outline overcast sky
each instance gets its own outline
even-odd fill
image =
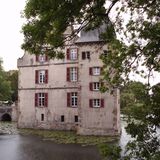
[[[20,13],[24,8],[25,4],[25,0],[5,0],[0,2],[0,21],[1,19],[0,28],[0,56],[3,60],[3,66],[5,70],[8,70],[17,69],[17,58],[21,57],[23,54],[23,50],[21,50],[21,45],[23,42],[23,35],[24,34],[20,33],[22,25],[23,25],[24,21],[24,19],[22,19]]]

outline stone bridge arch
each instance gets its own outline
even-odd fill
[[[0,106],[0,121],[13,121],[11,120],[16,121],[15,118],[15,112],[18,110],[14,108],[17,108],[14,106],[8,106],[2,105],[4,106]]]
[[[1,121],[12,121],[12,117],[10,113],[4,113],[1,117]]]

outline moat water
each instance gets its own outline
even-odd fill
[[[4,135],[1,131],[0,140],[0,160],[100,160],[102,159],[96,146],[84,146],[77,144],[57,144],[51,141],[47,141],[42,139],[42,138],[34,136],[23,136],[18,134],[16,130],[15,124],[3,123],[0,122],[0,130],[4,132]],[[129,138],[124,129],[124,126],[122,126],[122,133],[119,144],[123,147],[124,147],[127,142]]]
[[[81,145],[73,144],[56,144],[50,141],[43,141],[41,138],[32,136],[9,135],[1,135],[0,138],[0,159],[3,160],[100,160],[101,158],[96,147],[92,146],[90,146],[82,147]]]

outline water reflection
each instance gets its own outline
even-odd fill
[[[1,133],[14,134],[16,135],[0,135],[0,160],[100,160],[101,158],[97,148],[94,146],[86,146],[84,147],[80,145],[76,144],[55,144],[54,142],[50,141],[46,141],[38,137],[34,136],[24,136],[18,135],[14,124],[5,123],[1,123],[0,125],[0,129]],[[125,146],[130,138],[130,136],[126,133],[125,129],[126,123],[123,119],[121,122],[122,132],[121,137],[119,143],[123,151],[123,155]]]
[[[41,139],[37,137],[30,136],[10,135],[1,135],[0,138],[0,159],[7,160],[92,160],[99,160],[101,159],[97,149],[93,146],[86,146],[84,147],[80,145],[74,144],[56,144],[52,142],[48,141],[44,141]]]

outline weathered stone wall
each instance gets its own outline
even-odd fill
[[[119,130],[118,126],[114,126],[114,123],[120,123],[116,121],[120,118],[116,114],[116,119],[115,121],[115,116],[113,112],[115,109],[119,111],[119,107],[118,103],[116,104],[115,105],[115,100],[117,103],[117,98],[115,94],[110,94],[110,89],[109,91],[105,93],[101,93],[98,91],[90,91],[89,87],[89,83],[92,82],[99,82],[99,81],[101,77],[99,76],[93,76],[89,75],[89,68],[92,67],[101,67],[103,66],[102,62],[99,58],[99,56],[104,52],[102,51],[107,50],[107,46],[106,45],[91,43],[87,43],[84,45],[80,45],[79,48],[79,53],[81,53],[84,51],[90,51],[91,55],[91,56],[90,60],[86,59],[87,60],[82,60],[80,56],[79,62],[80,74],[79,76],[81,81],[80,83],[81,85],[81,104],[79,108],[80,124],[78,127],[78,134],[89,135],[111,135],[118,134],[118,130]],[[90,108],[89,105],[89,99],[96,99],[96,98],[100,99],[104,99],[104,108]],[[117,92],[117,90],[114,91]]]
[[[66,99],[67,91],[75,91],[75,89],[70,90],[66,89],[48,89],[50,90],[44,89],[36,89],[34,90],[20,90],[19,93],[20,100],[19,104],[20,110],[19,117],[18,126],[24,128],[40,128],[51,129],[66,130],[70,130],[75,129],[76,123],[74,123],[74,116],[78,114],[77,112],[78,108],[73,108],[67,107]],[[40,91],[47,92],[48,94],[48,107],[35,107],[34,102],[34,96],[36,92],[42,92]],[[61,115],[65,115],[65,122],[61,122]],[[44,114],[44,121],[41,121],[41,114]]]
[[[35,61],[35,57],[31,55],[25,54],[21,60],[21,65],[19,68],[19,115],[18,126],[24,128],[43,128],[47,129],[70,130],[75,130],[77,123],[74,122],[74,116],[78,114],[78,108],[73,108],[67,107],[67,92],[77,92],[79,87],[79,83],[70,83],[66,81],[66,67],[75,67],[79,64],[76,62],[70,63],[66,60],[50,60],[49,62],[41,64]],[[38,85],[40,84],[35,84],[35,70],[48,69],[48,84]],[[35,107],[35,93],[39,93],[41,92],[48,93],[48,107]],[[61,122],[61,115],[65,115],[65,122]],[[44,121],[41,121],[41,114],[44,114]],[[32,58],[33,62],[31,67],[30,62]],[[22,59],[26,59],[28,60],[24,60],[24,65],[22,62]]]
[[[88,135],[115,135],[120,133],[120,123],[119,92],[116,88],[113,93],[107,92],[103,94],[97,91],[89,91],[89,82],[97,82],[100,80],[100,76],[89,76],[89,67],[94,67],[103,65],[99,58],[100,54],[105,50],[107,50],[107,46],[93,43],[91,44],[86,43],[86,44],[77,46],[79,53],[79,59],[75,61],[68,61],[67,59],[61,60],[49,60],[49,62],[41,63],[35,62],[35,55],[30,55],[26,53],[22,58],[18,60],[19,74],[19,87],[18,118],[18,126],[22,128],[42,128],[47,129],[70,130],[77,130],[77,134]],[[48,84],[38,85],[37,83],[35,86],[35,70],[39,70],[41,69],[47,69],[49,77],[48,80]],[[41,108],[39,107],[35,107],[35,93],[40,92],[48,92],[48,107]],[[79,67],[79,81],[75,83],[66,81],[66,67]],[[73,108],[67,107],[67,92],[78,92],[79,96],[79,102],[78,108]],[[89,100],[94,98],[104,99],[105,108],[89,108]],[[82,60],[81,55],[82,51],[90,51],[91,55],[91,59]],[[74,118],[75,114],[79,116],[79,122],[77,123],[74,122]],[[61,115],[65,115],[65,122],[60,122]],[[44,114],[44,121],[41,121],[41,114]]]

